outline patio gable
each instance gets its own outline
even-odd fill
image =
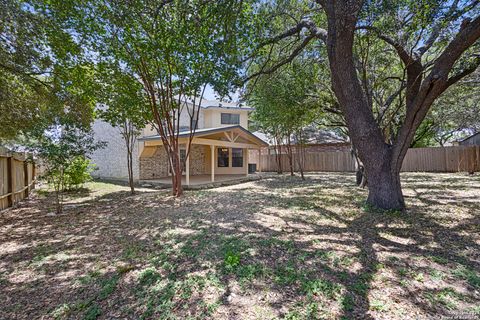
[[[238,148],[256,149],[268,146],[268,144],[253,134],[249,131],[238,125],[233,126],[202,129],[197,129],[193,134],[192,144],[207,145]],[[138,141],[144,141],[144,148],[162,145],[164,145],[159,135],[155,135],[142,138]],[[192,133],[189,131],[183,131],[178,134],[180,144],[187,143]]]

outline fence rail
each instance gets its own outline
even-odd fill
[[[17,203],[28,196],[30,192],[35,186],[35,166],[33,162],[27,160],[27,154],[23,153],[12,153],[0,148],[0,210],[10,207]]]
[[[410,148],[405,157],[402,167],[402,172],[413,172],[417,171],[424,172],[480,172],[480,146],[453,146],[450,147]],[[305,171],[319,171],[350,172],[355,171],[355,162],[349,150],[340,150],[338,151],[310,151],[305,153]],[[277,171],[276,159],[274,154],[261,154],[261,171]],[[289,164],[287,154],[281,154],[282,171],[289,171]],[[295,170],[298,170],[298,164],[294,158]],[[259,165],[258,156],[253,158],[255,162]]]

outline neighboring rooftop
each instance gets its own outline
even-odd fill
[[[306,141],[307,144],[329,144],[348,143],[348,141],[340,136],[336,133],[332,131],[326,130],[317,130],[312,128],[305,131],[307,136]],[[271,145],[275,144],[274,138],[260,131],[253,132],[253,134],[264,141],[268,142]],[[296,143],[293,140],[292,143]]]
[[[458,142],[463,142],[472,138],[478,135],[480,135],[480,132],[476,132],[478,133],[475,133],[471,135],[464,138],[458,140]]]

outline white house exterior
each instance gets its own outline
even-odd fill
[[[237,104],[206,100],[202,100],[199,111],[197,127],[186,164],[185,173],[188,185],[189,175],[210,175],[213,182],[216,174],[244,175],[248,174],[248,150],[255,149],[266,146],[266,143],[248,131],[248,120],[251,109]],[[114,128],[104,121],[98,120],[92,125],[96,139],[107,143],[106,148],[95,151],[91,157],[97,168],[93,175],[98,178],[117,180],[127,180],[128,176],[125,144],[118,128]],[[133,154],[133,160],[134,180],[160,179],[169,175],[168,159],[161,140],[153,126],[147,125],[138,138]],[[187,141],[190,134],[190,117],[186,107],[180,115],[180,132],[179,140],[181,144],[180,152],[186,154]],[[192,111],[192,105],[187,102],[187,107]]]

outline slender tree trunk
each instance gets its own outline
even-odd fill
[[[293,155],[291,143],[290,135],[288,135],[287,138],[287,144],[286,146],[287,150],[287,154],[289,162],[290,174],[292,176],[294,176],[294,172]]]
[[[305,149],[303,143],[301,143],[297,146],[296,150],[298,154],[298,157],[297,155],[299,169],[301,176],[302,180],[305,180],[304,172],[305,158]]]
[[[280,140],[278,137],[274,137],[276,142],[274,146],[275,154],[275,158],[277,166],[277,174],[282,174],[283,172],[281,157],[281,147]]]
[[[172,191],[172,196],[178,197],[183,194],[182,177],[182,165],[181,160],[179,154],[179,150],[178,143],[173,143],[171,147],[167,151],[169,156],[171,165]]]
[[[176,171],[174,179],[176,180],[176,184],[175,182],[176,188],[174,192],[174,196],[178,197],[182,195],[183,194],[182,177],[182,170],[180,165],[179,165],[177,166],[176,167]]]
[[[134,184],[133,169],[133,149],[135,145],[136,139],[136,129],[130,120],[125,120],[122,125],[120,130],[125,143],[126,148],[127,152],[127,163],[128,181],[130,189],[130,193],[133,195],[135,192]]]
[[[131,150],[128,150],[127,158],[128,174],[129,182],[130,192],[132,195],[135,194],[134,182],[133,175],[133,156]]]
[[[64,182],[64,173],[63,169],[60,169],[58,180],[55,180],[55,177],[52,178],[54,188],[55,192],[55,197],[56,213],[60,215],[63,211],[63,202]]]
[[[62,212],[60,197],[60,188],[55,183],[54,185],[55,193],[55,197],[56,213],[59,214]]]

